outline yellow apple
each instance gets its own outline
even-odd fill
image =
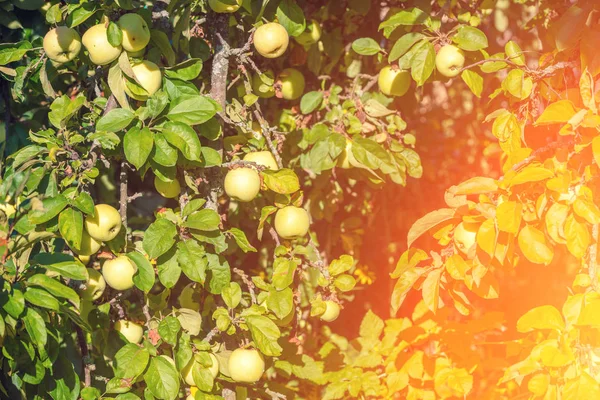
[[[81,292],[81,298],[84,300],[92,301],[96,300],[101,297],[106,287],[106,282],[104,278],[100,272],[92,268],[87,269],[89,277],[85,284],[86,288]]]
[[[160,89],[162,82],[162,74],[159,67],[154,63],[145,59],[144,61],[132,65],[133,72],[137,80],[143,89],[145,89],[148,95],[141,95],[131,92],[125,85],[125,90],[128,95],[136,100],[145,101],[150,96]]]
[[[190,393],[186,398],[186,400],[195,400],[195,395],[198,391],[199,390],[198,387],[194,386],[190,386]]]
[[[278,77],[278,81],[281,85],[281,91],[283,99],[292,100],[298,99],[304,92],[305,84],[305,80],[303,74],[298,70],[294,68],[287,68],[280,73]]]
[[[193,356],[188,364],[182,369],[181,374],[184,380],[188,385],[195,386],[196,384],[193,378],[193,368],[195,364],[199,364]],[[209,355],[213,364],[208,368],[213,378],[216,378],[219,372],[219,364],[217,359],[215,355],[211,353]],[[203,367],[200,365],[201,369]]]
[[[387,96],[403,96],[409,89],[411,81],[411,76],[409,71],[400,69],[395,69],[390,66],[385,66],[380,72],[378,78],[378,83],[380,91]]]
[[[275,159],[270,151],[259,151],[257,152],[252,152],[245,155],[244,160],[254,162],[259,165],[271,170],[278,170],[279,168]]]
[[[129,13],[121,16],[117,22],[118,25],[122,32],[122,41],[121,45],[123,49],[129,52],[138,52],[146,47],[150,40],[150,30],[145,20],[137,14]]]
[[[268,85],[261,79],[260,75],[255,74],[252,80],[252,89],[254,93],[259,97],[264,98],[270,98],[274,96],[275,92],[273,85],[274,84]],[[272,70],[268,70],[262,73],[274,81],[274,74]]]
[[[346,139],[346,147],[338,157],[337,160],[337,166],[340,168],[344,169],[348,169],[352,168],[352,165],[351,160],[354,160],[354,156],[352,152],[352,141]]]
[[[325,301],[326,307],[326,311],[321,315],[320,319],[327,322],[331,322],[335,321],[338,317],[340,313],[340,306],[335,302],[330,300],[326,300],[328,301]]]
[[[135,265],[130,261],[128,257],[122,255],[114,259],[105,261],[102,267],[102,274],[107,284],[111,287],[117,290],[126,290],[131,288],[134,286],[133,277],[136,271]]]
[[[136,344],[140,342],[143,336],[143,326],[140,325],[131,321],[125,320],[119,320],[114,324],[114,329],[119,332],[131,343]]]
[[[251,168],[242,167],[230,170],[226,175],[224,183],[224,187],[226,194],[230,197],[242,202],[250,202],[257,196],[260,190],[260,184],[261,184],[259,175],[257,171]]]
[[[44,50],[49,59],[58,63],[64,63],[73,60],[79,53],[81,49],[81,38],[77,31],[74,30],[65,26],[60,26],[51,30],[44,36],[43,45]]]
[[[286,50],[289,44],[289,36],[285,28],[281,25],[277,23],[267,23],[260,26],[255,32],[253,38],[254,46],[258,53],[267,58],[276,58],[282,55]]]
[[[81,262],[85,265],[87,265],[90,261],[91,257],[89,256],[85,256],[79,255],[78,257]]]
[[[238,348],[231,353],[228,362],[228,367],[230,376],[234,381],[252,383],[257,382],[261,377],[264,372],[265,364],[263,357],[256,349],[246,349]]]
[[[304,46],[309,46],[319,41],[322,33],[321,28],[318,22],[312,19],[309,25],[308,23],[304,32],[294,38],[300,44]]]
[[[208,0],[209,5],[212,10],[217,13],[232,13],[237,11],[241,7],[243,0]]]
[[[108,42],[107,29],[104,24],[97,24],[86,31],[82,38],[82,42],[88,51],[90,60],[97,65],[105,65],[110,63],[118,58],[122,50],[121,45],[114,47]]]
[[[76,248],[72,247],[73,251],[80,257],[85,256],[89,256],[96,253],[101,247],[101,242],[97,241],[93,238],[84,230],[82,236],[80,247]]]
[[[461,222],[456,227],[453,234],[453,238],[455,245],[460,252],[466,254],[469,250],[476,242],[476,238],[478,226]]]
[[[157,176],[155,176],[154,183],[156,189],[158,193],[162,196],[166,198],[177,198],[181,191],[181,187],[177,178],[170,182],[166,182],[162,180]]]
[[[276,212],[274,223],[275,229],[279,236],[285,239],[291,239],[304,236],[307,234],[309,227],[309,216],[306,210],[302,208],[293,206],[287,206],[280,209]]]
[[[464,51],[453,45],[444,45],[438,52],[435,59],[436,68],[441,75],[448,77],[454,77],[460,74],[465,62],[465,56]]]
[[[95,211],[95,215],[93,216],[88,215],[85,220],[85,228],[89,235],[95,240],[103,242],[109,241],[115,238],[118,234],[121,228],[122,223],[120,213],[113,207],[106,204],[99,204],[94,207]]]

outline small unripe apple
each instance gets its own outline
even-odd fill
[[[249,161],[254,162],[258,165],[263,166],[271,170],[278,170],[279,168],[275,159],[270,151],[258,151],[256,152],[252,152],[245,155],[244,161]]]
[[[469,249],[476,243],[476,238],[478,227],[477,225],[469,224],[462,222],[456,226],[453,235],[453,239],[456,246],[458,250],[464,254],[468,253]]]
[[[105,242],[114,239],[118,234],[121,228],[122,224],[121,218],[119,212],[112,206],[105,204],[99,204],[94,207],[95,211],[95,215],[93,216],[88,215],[85,220],[85,226],[86,230],[91,237],[98,241]]]
[[[276,58],[282,55],[287,49],[289,42],[289,36],[285,28],[281,25],[277,23],[268,23],[258,27],[253,36],[254,46],[258,53],[267,58]]]
[[[279,236],[285,239],[291,239],[305,236],[308,231],[310,222],[308,212],[303,208],[292,206],[287,206],[280,209],[276,212],[274,223],[275,229]]]
[[[157,176],[155,176],[154,183],[156,189],[158,193],[162,196],[166,198],[177,198],[181,191],[181,187],[177,178],[170,182],[166,182],[162,180]]]
[[[81,49],[81,38],[77,31],[74,30],[65,26],[60,26],[51,30],[44,36],[43,45],[44,50],[49,59],[58,63],[64,63],[73,60],[79,53]]]
[[[85,284],[85,289],[81,293],[81,298],[85,300],[94,301],[101,297],[106,287],[106,282],[104,278],[100,272],[92,268],[87,269],[89,277]]]
[[[264,98],[270,98],[275,96],[275,90],[273,85],[268,85],[261,79],[260,75],[255,74],[252,80],[252,89],[254,93],[259,97]],[[274,74],[272,70],[268,70],[262,73],[272,79],[274,84]]]
[[[322,33],[321,28],[318,22],[314,20],[311,20],[310,24],[307,24],[306,30],[299,35],[294,38],[300,44],[304,46],[309,46],[319,41]]]
[[[145,101],[150,96],[160,89],[162,82],[162,74],[159,67],[154,63],[145,59],[144,61],[132,65],[132,70],[137,80],[142,88],[145,89],[148,95],[140,95],[134,93],[125,86],[125,90],[128,95],[136,100]]]
[[[461,73],[461,69],[464,67],[465,61],[465,56],[464,51],[453,45],[445,45],[437,53],[435,61],[436,67],[439,73],[447,77],[455,77]]]
[[[101,242],[94,240],[84,229],[82,236],[80,247],[76,248],[72,247],[73,251],[80,257],[84,256],[89,256],[96,253],[101,247]]]
[[[326,300],[328,301],[325,301],[326,307],[326,311],[321,315],[320,319],[327,322],[332,322],[336,320],[339,316],[340,312],[340,306],[335,302],[330,300]]]
[[[411,79],[410,71],[399,69],[394,69],[390,66],[386,66],[379,72],[378,82],[379,88],[382,93],[388,96],[403,96],[409,90]]]
[[[212,10],[217,13],[232,13],[237,11],[241,7],[243,0],[208,0],[209,5]]]
[[[294,68],[286,68],[279,74],[278,79],[281,85],[281,89],[282,97],[287,100],[293,100],[297,99],[303,95],[305,86],[305,80],[303,74],[298,70]]]
[[[238,348],[231,353],[228,362],[228,367],[230,376],[234,381],[252,383],[257,382],[261,377],[264,372],[265,364],[263,357],[256,349],[246,349]]]
[[[226,175],[224,183],[224,189],[228,196],[242,202],[250,202],[257,196],[260,190],[260,178],[258,172],[251,168],[242,167],[230,170]]]
[[[121,16],[117,22],[118,25],[122,32],[122,41],[121,45],[123,49],[129,52],[136,52],[145,48],[150,40],[150,31],[148,26],[144,19],[137,14],[129,13]]]
[[[105,65],[110,63],[118,58],[122,50],[121,45],[114,47],[108,42],[107,29],[104,24],[97,24],[86,31],[82,38],[82,42],[88,51],[90,60],[97,65]]]
[[[122,255],[114,259],[105,261],[102,267],[102,274],[107,284],[111,287],[117,290],[126,290],[131,288],[134,286],[133,277],[136,271],[136,267],[131,262],[128,257]]]
[[[143,336],[143,326],[140,325],[131,321],[125,320],[119,320],[114,324],[114,329],[119,332],[131,343],[136,344],[140,342]]]

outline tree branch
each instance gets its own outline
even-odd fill
[[[253,282],[251,280],[245,273],[245,272],[240,269],[234,267],[233,272],[240,276],[243,282],[247,285],[250,295],[253,304],[257,304],[257,301],[256,296],[254,290],[255,286]]]
[[[82,367],[84,371],[84,383],[85,387],[91,386],[92,375],[92,371],[95,370],[95,365],[91,361],[89,354],[90,349],[89,349],[85,335],[81,327],[75,324],[72,325],[75,327],[78,343],[80,348],[82,359]]]
[[[127,228],[128,230],[127,217],[127,206],[129,201],[128,192],[128,185],[127,164],[124,160],[121,164],[120,173],[120,206],[119,210],[122,222],[122,226],[125,232],[126,246],[128,242],[128,235]]]

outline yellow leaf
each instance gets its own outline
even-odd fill
[[[597,165],[600,166],[600,136],[596,136],[592,141],[592,148],[594,159]]]
[[[559,311],[554,306],[548,305],[543,305],[530,310],[520,317],[517,323],[517,331],[523,333],[529,332],[535,330],[551,329],[562,330],[566,327],[565,326],[563,318]]]
[[[434,385],[436,393],[443,399],[454,397],[465,398],[471,391],[473,387],[473,377],[465,368],[444,368],[435,374]]]
[[[575,295],[569,296],[563,305],[562,310],[562,314],[569,325],[576,325],[580,317],[581,312],[583,308],[584,294],[577,294]]]
[[[511,137],[515,137],[520,138],[521,134],[521,128],[519,124],[518,120],[515,115],[508,112],[509,111],[504,110],[505,112],[501,113],[494,121],[492,128],[492,132],[496,138],[498,138],[500,142],[504,142],[509,141]]]
[[[391,303],[393,314],[395,314],[398,310],[402,304],[407,294],[419,278],[422,275],[414,268],[410,268],[401,275],[396,283],[392,293]]]
[[[555,175],[551,170],[539,166],[531,165],[526,167],[516,174],[514,178],[510,182],[510,187],[520,184],[540,181],[551,178]]]
[[[577,326],[585,326],[600,327],[600,299],[596,298],[591,299],[587,295],[577,321]]]
[[[541,125],[561,123],[567,123],[576,113],[575,107],[571,101],[567,100],[560,100],[547,106],[540,117],[537,120],[534,125]]]
[[[495,192],[498,188],[496,181],[495,179],[484,177],[474,177],[455,186],[449,189],[454,195],[468,195]]]
[[[557,243],[564,244],[566,243],[566,240],[564,230],[565,221],[570,211],[570,207],[561,203],[554,203],[548,210],[545,216],[546,230],[553,241]]]
[[[530,225],[526,225],[519,233],[518,240],[519,247],[524,255],[530,262],[547,265],[551,262],[554,256],[554,252],[553,249],[548,242],[543,232]]]
[[[446,260],[445,265],[446,270],[454,280],[464,280],[466,273],[470,268],[470,267],[460,255],[454,254]]]
[[[452,209],[444,208],[429,213],[424,216],[415,222],[411,227],[408,233],[407,237],[408,247],[411,247],[415,240],[416,240],[430,229],[443,222],[453,219],[455,215],[455,211]]]
[[[425,251],[418,249],[413,248],[405,251],[401,256],[398,262],[394,271],[391,275],[391,278],[395,279],[401,276],[403,272],[407,270],[415,267],[422,261],[429,259],[429,257]]]
[[[600,223],[600,209],[592,202],[582,198],[578,197],[573,204],[573,209],[576,214],[580,217],[584,219],[591,224],[596,224]]]
[[[595,113],[597,112],[597,108],[595,103],[594,94],[595,93],[594,86],[594,81],[592,76],[586,67],[581,76],[579,84],[580,92],[583,104]]]
[[[565,366],[569,364],[574,361],[573,355],[567,348],[562,349],[558,347],[546,346],[541,351],[541,362],[544,366],[549,367],[557,368]]]
[[[597,381],[585,372],[582,372],[579,376],[574,379],[567,381],[564,386],[562,392],[562,400],[571,400],[594,399],[600,398],[600,387]]]
[[[491,257],[493,257],[495,248],[497,235],[495,225],[493,219],[488,219],[480,226],[476,238],[477,246]]]
[[[498,229],[501,231],[514,234],[518,232],[521,223],[522,215],[522,205],[520,202],[510,201],[505,201],[497,207],[496,212],[496,220],[498,225]]]
[[[430,272],[423,283],[422,290],[422,296],[424,301],[427,306],[433,313],[437,312],[438,308],[444,305],[439,293],[440,289],[440,283],[441,273],[443,272],[443,268],[439,268],[435,270]]]
[[[567,244],[567,248],[572,255],[578,258],[582,258],[585,254],[592,240],[588,227],[584,222],[580,222],[573,214],[570,214],[565,221],[565,235]]]

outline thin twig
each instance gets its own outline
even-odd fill
[[[119,210],[122,222],[122,229],[124,229],[126,241],[126,246],[128,241],[128,231],[127,215],[128,195],[128,183],[127,164],[124,160],[121,164],[120,175],[120,206]]]
[[[265,391],[267,394],[271,396],[272,400],[282,399],[284,400],[288,398],[284,395],[267,388]]]
[[[234,267],[233,272],[240,276],[243,282],[247,285],[250,295],[253,304],[257,304],[257,301],[256,296],[254,290],[255,286],[253,282],[251,280],[245,273],[245,272],[240,269]]]

